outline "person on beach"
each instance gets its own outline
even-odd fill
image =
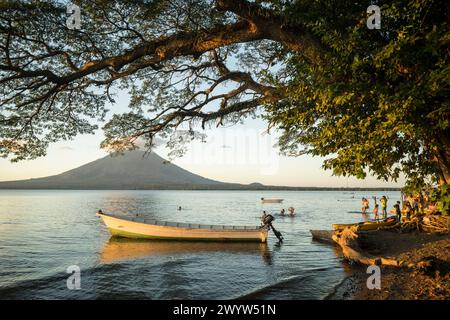
[[[380,199],[381,206],[383,218],[386,219],[387,217],[387,198],[383,195]]]
[[[395,212],[397,219],[398,222],[401,222],[402,220],[402,215],[400,205],[400,201],[396,201],[398,202],[394,205]]]
[[[416,215],[419,211],[419,199],[416,197],[412,199],[412,210]]]
[[[406,219],[409,220],[410,220],[411,214],[413,213],[413,209],[410,203],[408,202],[406,202],[405,205]]]
[[[378,213],[379,209],[379,205],[377,204],[375,204],[375,206],[373,210],[373,213],[376,221],[377,220],[379,219]]]

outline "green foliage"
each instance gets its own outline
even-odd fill
[[[107,115],[107,102],[114,103],[114,93],[126,91],[130,94],[129,112],[112,115],[103,127],[106,138],[102,147],[118,150],[133,148],[136,138],[143,138],[150,148],[156,133],[169,140],[169,147],[177,148],[192,139],[204,139],[194,129],[240,122],[244,118],[262,113],[269,125],[282,131],[279,144],[283,152],[290,155],[309,154],[326,158],[323,166],[337,175],[364,177],[369,173],[383,180],[396,180],[402,175],[407,176],[407,185],[419,189],[429,182],[450,181],[450,33],[449,22],[450,2],[446,0],[396,0],[392,1],[318,0],[289,1],[285,0],[256,1],[206,0],[76,0],[82,11],[82,30],[69,30],[66,25],[65,3],[56,0],[34,1],[2,1],[0,10],[0,156],[21,160],[44,155],[48,144],[61,139],[70,139],[78,134],[93,133]],[[366,9],[371,3],[381,6],[381,30],[368,30]],[[225,7],[215,9],[221,2]]]
[[[450,33],[447,1],[415,0],[380,2],[382,18],[380,30],[369,30],[365,23],[367,2],[355,2],[301,1],[291,8],[291,20],[305,21],[331,50],[326,53],[324,59],[318,63],[312,63],[300,55],[293,55],[288,62],[292,77],[289,83],[289,98],[268,108],[266,118],[283,132],[279,143],[284,153],[295,155],[305,153],[326,157],[324,168],[333,170],[335,175],[352,175],[363,179],[368,172],[384,180],[397,180],[403,173],[408,179],[408,183],[423,185],[431,175],[436,183],[438,169],[434,160],[435,151],[444,147],[436,137],[440,134],[449,136],[450,86]]]
[[[442,213],[446,215],[450,215],[450,186],[449,184],[445,184],[441,186],[440,187],[440,188],[435,190],[432,195],[431,200],[436,202],[438,210]]]

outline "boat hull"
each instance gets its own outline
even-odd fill
[[[268,230],[265,228],[235,227],[235,230],[230,227],[218,226],[205,226],[195,225],[198,227],[182,227],[163,225],[159,225],[123,219],[103,214],[99,214],[112,236],[136,239],[163,240],[201,241],[212,241],[267,242]]]
[[[283,199],[265,199],[260,201],[263,203],[282,203],[283,201]]]
[[[360,231],[367,231],[374,230],[395,225],[398,221],[394,218],[388,218],[388,219],[384,221],[374,222],[358,223],[350,224],[332,224],[333,230],[342,230],[347,227],[349,227],[358,226]]]
[[[310,230],[311,235],[312,233],[312,238],[315,240],[330,243],[335,243],[332,237],[334,233],[334,231],[330,230]]]

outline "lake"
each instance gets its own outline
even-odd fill
[[[243,297],[262,299],[322,299],[348,274],[337,249],[311,240],[310,229],[330,229],[332,223],[347,223],[361,221],[361,215],[347,212],[359,210],[362,197],[389,196],[389,209],[400,196],[400,192],[362,191],[355,192],[343,191],[120,191],[37,190],[0,190],[0,299],[233,299]],[[290,206],[295,206],[297,217],[277,217],[273,225],[283,234],[285,241],[280,245],[271,232],[267,244],[251,243],[199,243],[156,241],[128,241],[111,239],[107,229],[95,214],[101,208],[104,212],[132,216],[136,214],[162,220],[210,224],[258,225],[262,209],[274,213]],[[68,290],[66,283],[68,277],[67,268],[75,265],[81,269],[81,289]],[[282,204],[260,204],[260,197],[285,199]]]

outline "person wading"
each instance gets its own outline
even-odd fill
[[[383,195],[380,199],[381,206],[382,210],[382,215],[385,220],[387,217],[387,198]]]

